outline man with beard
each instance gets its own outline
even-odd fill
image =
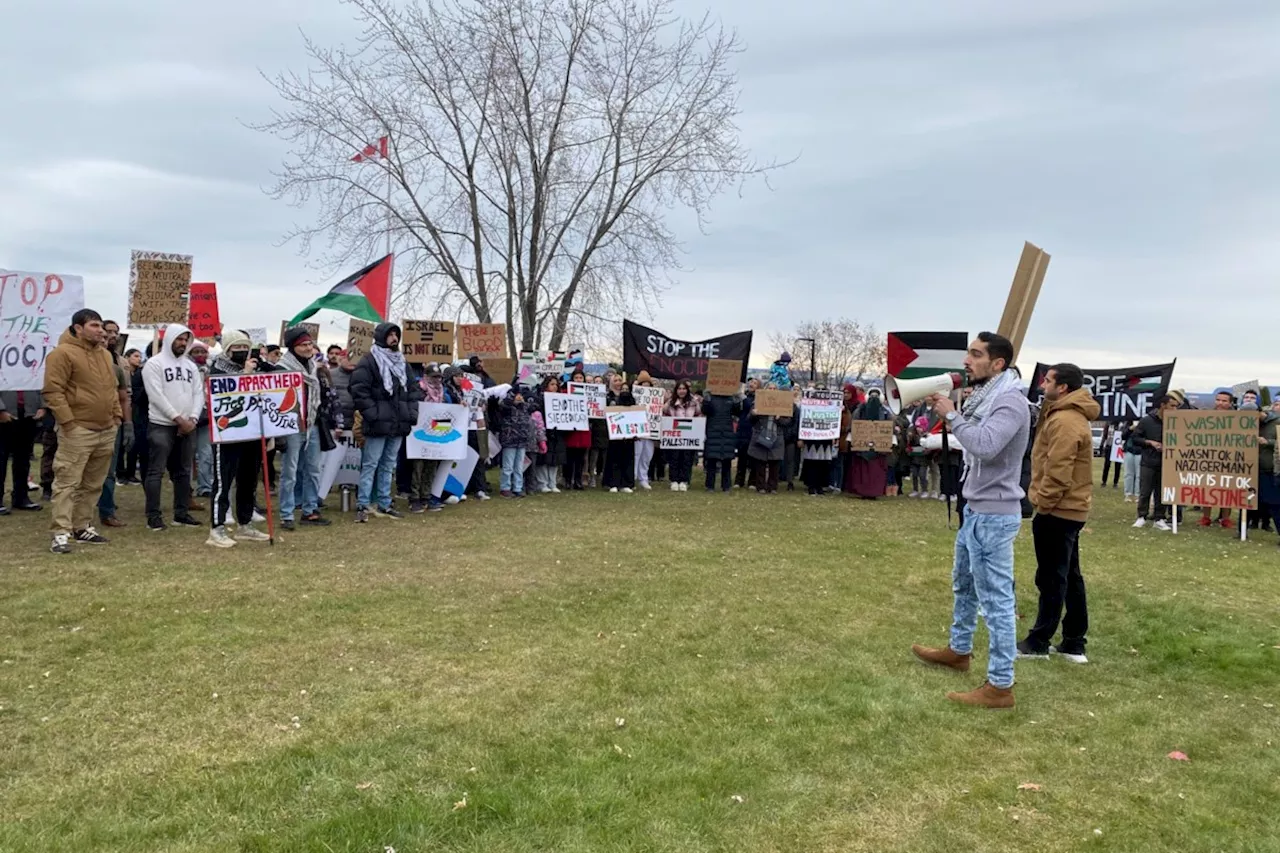
[[[252,527],[257,479],[262,466],[259,441],[252,440],[220,443],[213,447],[213,487],[211,499],[211,532],[205,544],[220,548],[234,547],[238,541],[268,541],[268,535]],[[250,337],[242,330],[225,330],[222,340],[223,351],[210,366],[210,376],[233,376],[258,372],[258,361],[250,357]],[[234,513],[237,529],[234,539],[227,531],[226,522],[231,503],[231,483],[235,484]]]
[[[406,362],[400,350],[401,328],[393,323],[382,323],[375,327],[373,348],[360,361],[351,377],[350,388],[355,410],[361,414],[363,439],[361,476],[358,491],[356,523],[366,523],[371,509],[375,516],[394,519],[404,517],[392,507],[391,487],[400,447],[417,422],[418,406],[424,395],[418,383],[410,380]]]
[[[1021,525],[1021,501],[1024,495],[1020,482],[1022,461],[1030,433],[1030,412],[1016,375],[1010,368],[1014,355],[1012,343],[1001,335],[982,331],[970,345],[964,364],[968,382],[977,387],[958,412],[948,396],[936,395],[928,398],[934,412],[942,418],[965,449],[964,497],[966,501],[964,522],[956,537],[953,573],[954,615],[949,645],[942,649],[913,645],[913,654],[927,663],[968,672],[979,611],[984,615],[989,631],[988,679],[975,691],[948,693],[948,699],[963,704],[996,709],[1014,708],[1014,662],[1017,652],[1014,583],[1014,541]]]
[[[124,527],[125,523],[116,518],[117,508],[114,500],[119,460],[122,453],[127,453],[134,441],[130,387],[130,376],[117,351],[121,327],[114,321],[105,321],[103,325],[105,335],[103,344],[112,360],[117,382],[117,391],[124,419],[116,438],[116,461],[106,477],[98,504],[99,520],[104,527],[115,528]]]
[[[197,527],[202,524],[190,515],[191,479],[195,448],[195,432],[205,401],[204,386],[200,370],[186,355],[193,337],[188,328],[181,324],[170,324],[164,328],[157,353],[143,365],[143,380],[149,403],[149,458],[144,488],[148,529],[154,532],[164,531],[166,527],[161,510],[161,483],[166,470],[171,472],[174,494],[174,525]]]

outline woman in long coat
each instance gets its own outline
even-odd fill
[[[885,494],[887,480],[888,460],[887,453],[892,449],[888,447],[879,452],[851,447],[852,457],[846,478],[845,491],[865,499],[873,500]],[[883,407],[878,390],[872,390],[869,394],[866,402],[859,406],[853,416],[852,421],[885,421],[890,419],[890,413]]]
[[[732,462],[737,454],[735,420],[740,411],[741,403],[734,398],[707,394],[703,397],[702,413],[706,420],[706,436],[704,446],[704,466],[706,474],[706,491],[714,492],[717,469],[720,470],[721,491],[730,492],[732,485]]]

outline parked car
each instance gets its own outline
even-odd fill
[[[1091,428],[1092,436],[1093,454],[1096,458],[1103,456],[1103,444],[1104,428],[1095,426]]]

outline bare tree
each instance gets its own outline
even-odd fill
[[[293,149],[272,189],[273,196],[317,211],[317,219],[289,234],[329,272],[375,256],[389,233],[398,253],[394,308],[507,323],[511,349],[561,346],[660,297],[665,271],[677,265],[678,244],[664,218],[677,205],[693,209],[701,226],[715,196],[779,164],[757,164],[741,144],[736,123],[739,85],[729,63],[741,49],[736,36],[707,17],[691,22],[673,16],[670,0],[393,0],[348,0],[365,29],[354,50],[305,43],[314,68],[271,80],[284,104],[256,128],[288,141]],[[352,164],[351,156],[382,135],[390,138],[387,155]]]
[[[792,333],[773,333],[769,340],[776,349],[790,351],[793,356],[793,371],[797,377],[807,378],[810,368],[815,371],[820,381],[833,385],[845,381],[884,373],[886,365],[887,338],[876,330],[874,324],[864,325],[855,320],[843,318],[837,320],[807,321],[799,324]],[[816,363],[810,364],[811,352],[816,354]],[[815,342],[812,348],[809,343],[809,338]]]

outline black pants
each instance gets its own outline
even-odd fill
[[[705,485],[707,491],[714,491],[717,473],[719,469],[721,487],[722,491],[727,492],[731,490],[732,484],[732,459],[714,459],[704,456],[704,467],[706,476]]]
[[[134,445],[128,456],[127,472],[130,478],[145,481],[149,463],[149,422],[147,418],[147,413],[144,409],[141,421],[135,421],[133,426],[135,437]]]
[[[1161,469],[1146,466],[1142,466],[1140,470],[1140,494],[1137,514],[1139,518],[1149,518],[1153,520],[1165,520],[1167,516],[1167,507],[1162,503],[1161,482]],[[1153,515],[1148,516],[1148,507],[1154,502]]]
[[[566,486],[571,489],[578,489],[583,487],[587,453],[587,448],[566,448],[566,463],[564,467]]]
[[[688,450],[676,450],[670,449],[665,451],[669,466],[671,483],[690,483],[696,451]]]
[[[780,460],[752,460],[754,467],[754,483],[758,492],[772,493],[777,491],[780,466]]]
[[[666,475],[666,470],[669,464],[669,455],[672,451],[663,451],[661,447],[655,446],[649,470],[649,479],[654,482],[660,481],[664,479]]]
[[[174,516],[181,517],[189,515],[192,470],[195,447],[195,433],[179,436],[176,425],[162,425],[152,423],[148,430],[149,448],[146,478],[144,485],[146,513],[148,520],[161,518],[161,481],[166,470],[170,471],[174,492]]]
[[[1032,523],[1035,550],[1037,560],[1036,583],[1039,593],[1039,606],[1036,622],[1026,637],[1027,644],[1037,651],[1046,652],[1061,621],[1062,631],[1061,652],[1073,654],[1084,654],[1088,621],[1085,584],[1080,571],[1079,552],[1079,535],[1085,523],[1037,513]]]
[[[738,449],[737,455],[738,463],[737,472],[735,478],[735,485],[741,488],[746,486],[750,483],[754,482],[754,470],[756,462],[749,456],[747,447],[745,446]]]
[[[31,502],[27,487],[30,474],[30,466],[35,443],[39,430],[39,424],[33,419],[20,414],[13,414],[13,420],[0,425],[0,503],[3,503],[3,497],[7,475],[11,459],[13,476],[12,491],[12,505],[17,506],[25,505]]]
[[[1104,465],[1100,485],[1106,486],[1111,467],[1114,466],[1115,471],[1112,484],[1113,488],[1118,486],[1122,476],[1123,464],[1118,462],[1113,462],[1108,453],[1104,460]]]
[[[261,468],[261,448],[259,442],[247,442],[220,444],[213,447],[213,477],[211,502],[213,506],[211,527],[215,528],[225,526],[232,496],[232,480],[235,485],[235,520],[238,525],[245,526],[251,524],[254,510],[257,479]]]
[[[810,494],[819,494],[825,491],[830,481],[830,460],[807,459],[803,461],[804,482]]]
[[[42,448],[40,484],[43,491],[47,492],[52,489],[54,478],[53,464],[55,459],[58,445],[57,432],[53,427],[40,431],[40,440]]]
[[[604,488],[634,488],[635,482],[635,442],[631,440],[610,441],[606,454],[604,481]]]

